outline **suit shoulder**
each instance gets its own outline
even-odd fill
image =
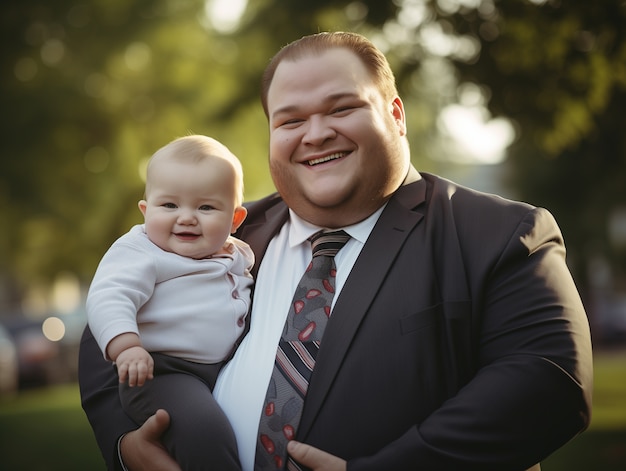
[[[536,207],[530,204],[475,190],[434,175],[423,175],[428,187],[426,217],[431,220],[431,224],[435,221],[434,226],[442,230],[446,228],[457,233],[461,242],[467,239],[489,241],[497,247],[497,239],[503,244],[516,233],[522,234],[539,230],[553,232],[558,229],[558,225],[552,214],[545,208]]]
[[[520,216],[527,214],[531,210],[536,209],[535,206],[525,202],[508,199],[496,194],[488,193],[473,189],[436,175],[425,173],[422,174],[429,188],[430,198],[433,202],[438,203],[449,204],[454,212],[460,214],[489,213],[496,213],[503,212]]]
[[[244,207],[247,209],[248,213],[245,223],[255,222],[260,218],[264,218],[267,211],[275,207],[285,205],[282,199],[276,192],[261,199],[244,203]]]

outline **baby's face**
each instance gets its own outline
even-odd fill
[[[151,241],[164,250],[195,259],[201,259],[213,255],[222,248],[227,238],[235,229],[233,221],[236,204],[236,195],[235,172],[230,163],[222,158],[210,158],[194,163],[165,159],[159,162],[152,168],[147,188],[146,200],[139,203],[141,211],[144,215],[147,234]]]

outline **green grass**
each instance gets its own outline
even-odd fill
[[[96,471],[106,469],[87,421],[81,408],[77,386],[72,384],[24,392],[13,398],[0,398],[0,469],[4,471],[62,471],[83,470]],[[589,430],[573,440],[542,463],[542,471],[576,471],[581,470],[623,471],[626,467],[626,354],[597,354],[595,365],[594,409],[592,423]]]
[[[8,471],[20,470],[29,471],[86,470],[92,471],[105,470],[104,461],[99,451],[87,420],[81,408],[77,385],[71,384],[23,392],[13,398],[0,399],[0,469]]]

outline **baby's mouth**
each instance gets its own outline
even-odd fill
[[[175,236],[182,239],[192,239],[198,237],[198,234],[196,234],[188,232],[182,232],[180,233],[175,233]]]

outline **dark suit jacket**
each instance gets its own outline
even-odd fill
[[[296,438],[348,460],[348,470],[523,470],[533,466],[585,428],[590,418],[592,377],[590,334],[585,311],[566,265],[563,240],[556,222],[546,210],[469,190],[433,175],[423,174],[420,181],[401,187],[391,198],[373,230],[337,300],[320,349]],[[106,459],[110,458],[116,437],[133,427],[119,409],[115,377],[87,332],[81,354],[81,386],[84,406]],[[287,208],[277,194],[248,205],[249,215],[238,236],[249,242],[260,262],[268,243],[288,218]]]

